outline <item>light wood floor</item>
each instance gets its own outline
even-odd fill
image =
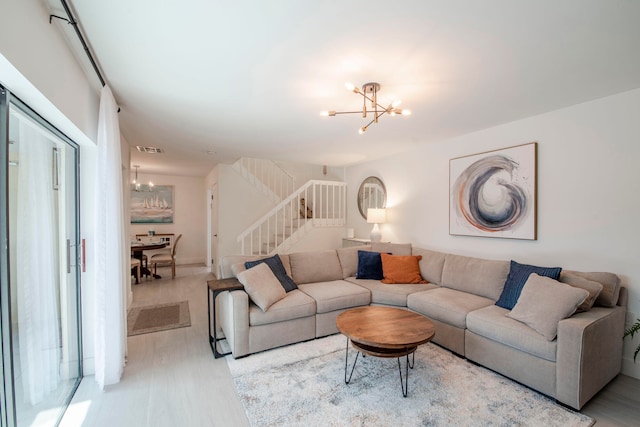
[[[242,406],[237,396],[224,358],[214,360],[207,338],[206,281],[213,277],[204,266],[178,266],[176,280],[170,280],[170,269],[160,269],[164,279],[143,282],[134,287],[134,306],[189,300],[192,327],[128,337],[128,362],[121,382],[101,392],[92,377],[86,377],[82,382],[61,424],[66,427],[85,426],[107,427],[219,426],[232,427],[249,425]],[[640,380],[620,375],[584,407],[582,412],[596,419],[596,426],[640,426]]]

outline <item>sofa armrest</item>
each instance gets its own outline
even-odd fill
[[[556,385],[556,399],[578,410],[592,397],[619,373],[621,369],[624,325],[626,313],[626,309],[620,306],[612,308],[594,307],[588,312],[580,313],[559,322],[557,342]]]
[[[223,331],[232,352],[234,358],[249,354],[249,301],[248,294],[242,290],[235,290],[237,291],[224,292],[219,295],[220,320]]]

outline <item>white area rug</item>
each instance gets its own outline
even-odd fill
[[[230,356],[226,357],[236,389],[252,426],[491,426],[591,426],[594,420],[584,415],[568,410],[540,394],[488,370],[468,362],[433,344],[421,345],[416,353],[414,369],[409,371],[409,393],[407,398],[402,398],[397,360],[368,357],[359,359],[350,384],[344,384],[344,371],[346,338],[340,334],[329,337],[264,352],[236,360]],[[350,364],[357,353],[350,347]]]

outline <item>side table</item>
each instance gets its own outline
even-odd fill
[[[226,278],[228,279],[211,280],[207,281],[208,316],[208,322],[209,342],[215,358],[217,358],[225,356],[231,353],[220,353],[217,349],[217,342],[223,339],[217,337],[216,308],[215,300],[218,294],[225,291],[242,290],[244,289],[243,285],[235,278]],[[212,332],[212,318],[211,320],[212,311],[211,307],[213,303],[213,335]]]

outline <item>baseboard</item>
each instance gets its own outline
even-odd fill
[[[635,378],[640,379],[640,357],[636,358],[637,362],[634,363],[632,356],[631,358],[622,358],[622,368],[621,373],[628,376]]]
[[[188,258],[177,258],[176,261],[176,265],[201,264],[205,265],[205,258],[201,257],[190,257]]]
[[[95,375],[95,359],[92,357],[88,358],[84,358],[83,361],[83,376],[86,376]]]

